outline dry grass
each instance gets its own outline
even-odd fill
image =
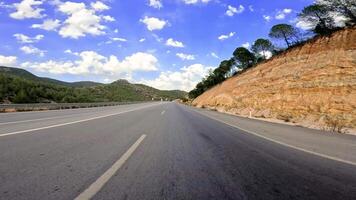
[[[329,131],[341,133],[345,133],[346,132],[347,122],[344,116],[340,116],[341,115],[337,116],[327,116],[324,118],[325,128],[325,129]]]
[[[276,118],[280,120],[283,120],[285,122],[291,122],[293,118],[291,115],[287,114],[281,114],[276,117]]]

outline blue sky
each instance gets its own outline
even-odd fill
[[[109,82],[123,78],[136,83],[144,83],[160,89],[175,89],[190,90],[204,77],[209,69],[214,68],[224,59],[228,59],[235,48],[243,45],[247,47],[256,39],[262,37],[267,37],[270,28],[276,23],[296,23],[296,14],[305,6],[311,4],[313,0],[277,0],[273,1],[257,0],[145,0],[74,0],[70,1],[50,0],[0,0],[0,65],[24,68],[40,76],[45,76],[66,81],[88,80],[102,82]]]

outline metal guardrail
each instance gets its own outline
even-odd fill
[[[143,103],[147,101],[136,101],[134,102],[110,102],[90,103],[43,103],[23,104],[0,104],[0,112],[12,112],[31,111],[50,110],[71,109],[79,108],[100,107],[109,106],[124,105],[128,104]]]

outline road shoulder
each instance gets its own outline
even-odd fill
[[[309,153],[338,161],[345,162],[356,166],[356,136],[350,135],[330,133],[330,132],[323,131],[301,127],[286,125],[246,118],[231,115],[214,111],[206,110],[188,106],[182,106],[186,109],[192,110],[212,119],[216,120],[244,131],[246,133],[255,135],[276,143]]]

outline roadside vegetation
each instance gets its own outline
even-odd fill
[[[125,80],[119,80],[109,84],[103,84],[92,82],[80,82],[72,83],[64,82],[52,79],[38,77],[25,70],[21,69],[4,67],[0,67],[0,102],[5,103],[80,103],[103,102],[143,101],[160,100],[173,100],[186,96],[186,92],[176,90],[170,91],[160,90],[141,84],[132,84]]]
[[[227,60],[223,60],[217,68],[213,70],[200,82],[196,86],[193,90],[189,92],[189,98],[194,99],[209,89],[216,85],[221,83],[228,78],[235,75],[238,75],[264,61],[291,48],[303,44],[314,37],[321,36],[326,36],[336,31],[346,27],[353,27],[356,23],[356,4],[355,0],[320,0],[315,3],[304,8],[298,15],[298,20],[302,21],[305,23],[313,25],[310,31],[303,31],[289,24],[276,24],[270,29],[269,38],[258,38],[253,44],[250,49],[243,47],[238,47],[232,54],[233,56]],[[345,18],[345,22],[344,25],[337,24],[335,20],[335,16],[341,16]],[[286,44],[282,47],[278,47],[270,41],[281,41]]]
[[[324,119],[325,126],[324,129],[328,131],[342,133],[346,133],[347,131],[347,121],[345,116],[339,115],[337,116],[325,116]]]

